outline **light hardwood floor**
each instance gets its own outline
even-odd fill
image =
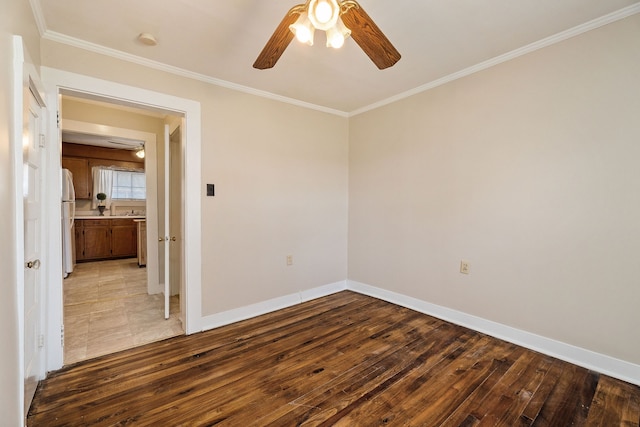
[[[78,263],[73,273],[63,281],[65,338],[64,347],[64,364],[66,365],[185,333],[179,318],[179,297],[175,296],[171,298],[170,319],[164,320],[163,295],[147,295],[146,268],[139,268],[135,258],[128,259]]]
[[[39,385],[28,418],[28,426],[104,426],[125,425],[148,426],[448,426],[638,426],[640,421],[640,388],[444,321],[353,292],[345,291],[252,319],[190,336],[181,336],[88,361],[57,371]]]

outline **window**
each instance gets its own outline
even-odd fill
[[[146,185],[144,172],[123,171],[115,170],[113,173],[112,193],[111,198],[114,200],[118,199],[123,200],[146,200]]]

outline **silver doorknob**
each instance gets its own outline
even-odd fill
[[[160,237],[158,239],[159,242],[163,242],[164,240],[164,238]]]
[[[29,261],[25,263],[26,268],[32,269],[36,269],[36,270],[40,268],[41,263],[39,259],[37,259],[33,261]]]

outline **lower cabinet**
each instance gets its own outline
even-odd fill
[[[111,257],[137,257],[137,225],[130,219],[115,219],[111,221]]]
[[[146,235],[146,220],[137,220],[137,231],[138,259],[138,263],[139,267],[146,266],[146,244],[147,240]]]
[[[83,229],[84,245],[82,245],[84,259],[90,259],[107,258],[111,256],[110,221],[108,220],[85,220]]]
[[[137,257],[137,228],[132,219],[90,219],[88,220],[76,220],[75,224],[76,246],[76,260],[81,261],[116,258]]]

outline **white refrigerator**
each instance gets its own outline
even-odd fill
[[[61,179],[62,193],[62,267],[63,277],[65,278],[73,271],[76,259],[75,250],[75,232],[74,228],[75,210],[75,192],[73,184],[73,177],[71,172],[67,169],[62,169]]]

